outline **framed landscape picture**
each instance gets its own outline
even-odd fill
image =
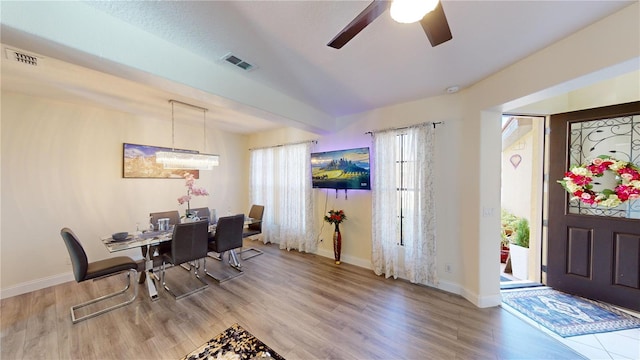
[[[199,170],[183,169],[164,169],[163,165],[156,162],[156,152],[171,150],[170,148],[152,146],[135,144],[123,143],[123,178],[168,178],[183,179],[185,172],[192,173],[197,180],[199,177]]]

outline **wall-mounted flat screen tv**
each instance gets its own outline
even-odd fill
[[[311,155],[312,179],[313,188],[351,189],[370,190],[370,156],[368,147],[313,153]]]

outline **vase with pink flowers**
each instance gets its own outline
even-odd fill
[[[183,175],[185,179],[185,185],[187,188],[187,193],[177,199],[180,206],[187,202],[187,208],[185,214],[182,218],[185,221],[194,221],[198,220],[197,215],[191,211],[190,205],[190,201],[193,196],[208,196],[209,194],[207,190],[203,188],[195,186],[195,178],[193,174],[187,172]]]

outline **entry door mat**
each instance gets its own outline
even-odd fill
[[[286,360],[270,348],[261,341],[236,323],[181,359],[183,360],[212,359],[236,360],[261,359],[265,359]]]
[[[640,328],[640,319],[616,309],[609,305],[560,292],[551,288],[541,289],[502,292],[503,302],[548,329],[563,337],[567,337],[606,332],[630,329]]]

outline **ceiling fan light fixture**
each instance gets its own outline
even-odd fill
[[[440,0],[393,0],[390,9],[390,15],[396,22],[403,23],[413,23],[422,19],[426,14],[435,9],[439,1]]]

